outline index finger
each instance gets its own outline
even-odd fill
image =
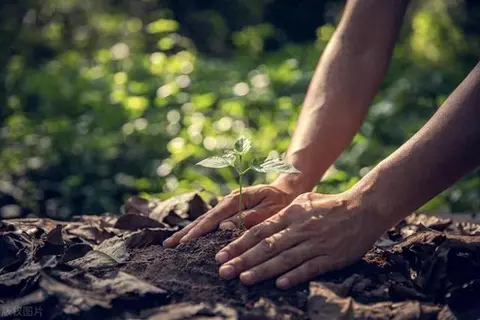
[[[192,240],[215,229],[219,224],[221,222],[227,218],[230,217],[238,211],[237,202],[236,200],[238,196],[231,195],[226,197],[216,206],[204,215],[204,218],[200,221],[188,231],[186,235],[179,239],[180,243]]]
[[[241,237],[235,240],[226,246],[218,252],[215,258],[218,263],[222,264],[234,258],[239,256],[249,249],[253,247],[261,241],[266,238],[282,230],[285,226],[283,222],[279,219],[275,217],[270,218],[246,231]]]
[[[200,222],[203,217],[204,216],[201,216],[182,229],[176,232],[168,238],[163,241],[162,245],[166,248],[170,248],[175,247],[186,234]]]

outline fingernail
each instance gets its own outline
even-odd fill
[[[188,236],[189,235],[185,235],[185,236],[181,238],[179,242],[182,243],[184,243],[188,241],[189,240],[190,240]]]
[[[288,279],[286,278],[281,278],[279,279],[278,279],[276,284],[278,285],[276,286],[282,289],[285,289],[289,287],[290,283]]]
[[[171,243],[171,238],[169,238],[165,239],[162,243],[162,247],[163,245],[164,247],[169,245],[170,241]]]
[[[218,263],[222,264],[228,261],[229,257],[228,253],[224,251],[222,253],[222,251],[216,254],[215,259]]]
[[[248,285],[253,284],[254,276],[254,275],[253,271],[247,271],[242,273],[241,272],[240,278],[241,282]]]
[[[229,279],[233,278],[235,275],[235,269],[233,265],[225,265],[221,267],[220,267],[219,271],[220,277],[221,277],[228,280]]]
[[[222,230],[232,230],[236,228],[235,224],[233,222],[227,221],[229,222],[223,222],[219,225],[219,229]]]

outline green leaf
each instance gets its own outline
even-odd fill
[[[242,155],[246,153],[250,150],[251,146],[251,141],[247,138],[243,136],[242,136],[235,142],[234,146],[234,150],[238,153],[242,154]]]
[[[253,165],[252,168],[256,171],[264,173],[270,172],[283,173],[299,173],[301,172],[294,167],[294,166],[283,160],[277,157],[273,156],[269,156],[262,164],[258,165]]]
[[[204,159],[196,164],[197,165],[210,168],[221,168],[226,167],[230,165],[230,162],[226,159],[223,157],[215,156]]]
[[[236,158],[236,157],[235,153],[231,151],[227,151],[222,157],[224,160],[228,162],[230,166],[234,166]]]

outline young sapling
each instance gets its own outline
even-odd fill
[[[242,217],[243,205],[243,177],[248,171],[252,169],[258,172],[265,173],[271,172],[282,173],[301,173],[295,167],[282,159],[278,157],[269,155],[263,162],[259,162],[256,158],[252,161],[246,161],[245,159],[247,154],[251,148],[251,142],[249,139],[242,136],[235,141],[233,149],[225,151],[224,155],[218,156],[213,156],[205,159],[197,163],[196,165],[211,168],[217,168],[232,167],[237,172],[238,176],[239,192],[238,215],[242,228],[244,228],[243,215]]]

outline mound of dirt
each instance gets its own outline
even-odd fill
[[[267,311],[262,309],[262,304],[269,302],[270,308],[275,307],[275,314],[290,315],[295,318],[302,318],[306,316],[303,311],[306,307],[308,296],[308,285],[289,290],[283,291],[276,288],[274,279],[252,287],[243,286],[237,279],[225,281],[218,276],[218,266],[214,258],[218,250],[236,238],[240,232],[226,231],[216,231],[197,240],[182,244],[172,249],[164,249],[160,246],[152,246],[132,250],[130,258],[122,270],[158,287],[163,288],[170,294],[171,303],[178,303],[182,302],[197,303],[201,302],[213,304],[220,303],[236,308],[241,314],[263,314]]]

